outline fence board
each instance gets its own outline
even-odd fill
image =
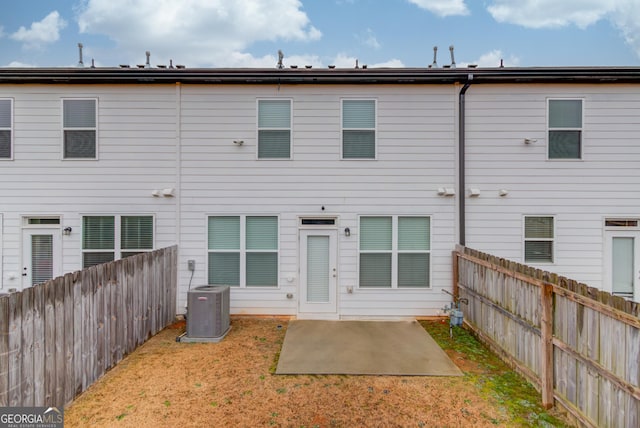
[[[22,382],[21,373],[21,345],[22,315],[21,317],[22,307],[22,295],[17,293],[12,293],[9,299],[9,373],[9,406],[12,407],[18,406],[21,400],[21,386]]]
[[[34,394],[34,406],[44,406],[46,402],[45,377],[45,302],[46,298],[45,293],[45,287],[41,285],[32,288],[34,294],[33,327],[34,336],[33,339],[33,358],[34,370],[33,374]]]
[[[63,348],[65,365],[64,380],[65,389],[64,390],[64,405],[69,403],[74,399],[75,384],[74,357],[74,304],[75,302],[73,280],[73,274],[66,274],[64,278],[64,341]]]
[[[21,375],[22,379],[22,405],[27,406],[34,406],[34,384],[33,386],[34,372],[33,343],[34,334],[33,329],[34,325],[33,318],[34,295],[33,288],[26,288],[22,294],[22,337],[21,341],[22,355]]]
[[[9,404],[9,335],[9,295],[0,295],[0,407],[7,407]]]

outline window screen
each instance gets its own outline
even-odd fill
[[[258,158],[264,159],[271,158],[290,158],[291,148],[291,100],[258,100]]]
[[[582,100],[549,100],[548,117],[549,128],[548,139],[548,155],[549,159],[580,159],[582,155]]]
[[[549,216],[532,217],[525,217],[524,238],[525,238],[524,249],[525,262],[532,263],[553,263],[554,259],[553,249],[554,233],[554,218]]]
[[[375,147],[376,135],[376,105],[374,100],[343,100],[342,107],[342,155],[343,159],[374,159],[376,152]]]
[[[362,216],[360,220],[360,232],[359,283],[361,287],[399,288],[412,287],[430,287],[430,217]]]
[[[245,287],[276,287],[278,283],[278,218],[274,216],[211,216],[208,221],[208,278],[209,284],[238,286]]]
[[[82,240],[83,256],[83,267],[86,268],[98,264],[109,262],[117,259],[132,256],[144,252],[152,250],[154,243],[154,223],[153,216],[83,216]]]
[[[96,158],[96,122],[97,100],[68,100],[63,100],[63,133],[64,137],[63,148],[63,157],[66,159],[81,158]]]
[[[12,100],[8,99],[0,99],[0,159],[10,159],[12,156]]]

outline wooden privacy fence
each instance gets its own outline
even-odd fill
[[[19,292],[0,297],[0,406],[52,406],[61,407],[70,402],[128,354],[175,319],[177,264],[177,247],[173,246],[100,265],[62,276]]]
[[[540,389],[544,406],[551,407],[555,402],[566,408],[583,426],[613,427],[640,427],[640,305],[554,274],[459,246],[453,254],[454,278],[454,295],[469,299],[468,307],[462,306],[467,324],[502,357]]]

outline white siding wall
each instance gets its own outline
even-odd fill
[[[55,215],[61,216],[61,227],[71,226],[74,230],[70,236],[63,236],[63,272],[81,269],[81,234],[83,214],[153,214],[155,218],[155,247],[159,248],[174,244],[176,240],[176,198],[152,198],[151,190],[177,186],[176,105],[175,86],[59,85],[47,85],[1,85],[0,96],[14,98],[14,160],[0,162],[0,215],[3,219],[2,248],[2,289],[21,288],[22,254],[22,216],[36,216]],[[98,160],[62,160],[62,105],[61,98],[98,98]]]
[[[635,85],[518,85],[472,85],[466,96],[467,188],[479,188],[482,192],[478,198],[467,198],[467,246],[518,261],[523,261],[523,215],[554,215],[556,220],[555,264],[537,266],[598,287],[602,285],[603,251],[603,221],[606,216],[640,217],[639,199],[640,195],[640,145],[637,140],[640,133],[640,89]],[[583,98],[583,159],[567,161],[547,160],[547,98]],[[508,197],[498,197],[498,189],[509,189]],[[535,138],[537,142],[527,145],[523,143],[524,138]]]
[[[455,241],[455,199],[437,196],[437,187],[454,187],[456,174],[455,117],[456,92],[452,85],[423,87],[407,86],[285,86],[196,86],[182,85],[181,102],[181,219],[180,267],[186,266],[188,258],[196,260],[196,269],[191,286],[206,284],[207,278],[207,216],[218,214],[274,214],[280,217],[280,287],[272,290],[232,289],[232,313],[281,314],[296,315],[298,294],[298,216],[334,215],[339,218],[338,308],[341,316],[405,316],[434,314],[450,300],[441,290],[451,285],[451,254]],[[432,219],[432,290],[358,290],[358,215],[430,215]],[[270,97],[292,99],[293,124],[292,160],[257,160],[256,99]],[[341,160],[341,98],[377,98],[377,160]],[[184,268],[180,272],[179,308],[184,308],[190,274]],[[345,237],[343,231],[346,226],[352,230],[351,237]],[[244,140],[244,146],[234,145],[232,140]],[[348,294],[346,287],[354,287],[354,294]],[[293,293],[293,299],[286,299],[286,293]]]

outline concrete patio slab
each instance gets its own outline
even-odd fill
[[[462,376],[460,370],[417,321],[332,321],[296,320],[289,323],[279,358],[276,374],[331,374],[376,375],[438,376]]]

